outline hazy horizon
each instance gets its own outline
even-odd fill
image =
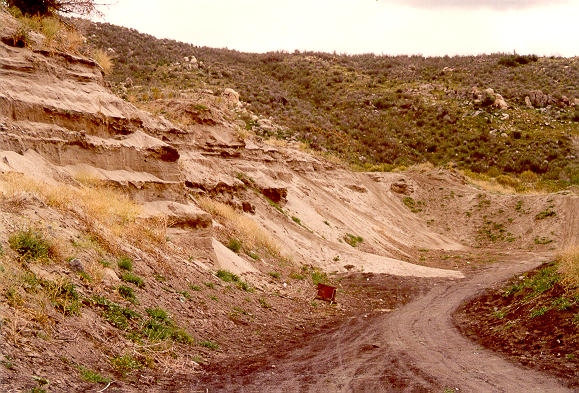
[[[345,54],[410,55],[437,56],[471,55],[497,53],[513,53],[571,57],[579,55],[579,25],[575,20],[579,12],[579,0],[505,0],[460,1],[456,0],[361,0],[354,4],[346,0],[322,0],[312,3],[302,0],[271,2],[260,0],[249,0],[243,3],[231,0],[155,1],[120,0],[115,4],[102,8],[104,17],[97,20],[133,28],[156,37],[174,39],[195,45],[258,53],[274,51],[315,51]]]

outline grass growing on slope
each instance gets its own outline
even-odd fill
[[[266,250],[274,256],[280,256],[280,250],[276,241],[264,230],[262,226],[248,216],[238,212],[230,206],[208,198],[199,198],[198,201],[202,208],[207,211],[224,219],[228,225],[234,229],[239,235],[241,242],[249,250],[257,248],[261,248]]]
[[[166,223],[150,220],[142,220],[138,218],[142,211],[142,207],[120,192],[114,189],[95,182],[84,184],[77,187],[70,185],[62,184],[56,185],[46,183],[15,173],[0,174],[0,186],[4,189],[3,198],[16,198],[23,193],[30,193],[49,206],[55,208],[74,212],[89,228],[95,237],[113,251],[120,251],[120,241],[127,241],[134,244],[143,245],[151,243],[159,245],[164,244],[166,237]]]

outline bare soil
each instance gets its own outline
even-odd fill
[[[523,261],[503,261],[487,268],[465,280],[432,283],[429,292],[391,313],[362,314],[290,343],[284,343],[256,357],[235,360],[206,368],[204,376],[197,380],[184,382],[177,389],[193,386],[200,391],[275,392],[289,391],[318,392],[364,392],[403,391],[426,392],[450,389],[458,391],[494,391],[567,392],[570,388],[556,378],[514,363],[464,337],[456,328],[451,315],[464,301],[477,295],[485,288],[538,265],[541,259],[529,254]]]

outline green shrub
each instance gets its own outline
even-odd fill
[[[267,303],[265,299],[261,298],[258,299],[260,306],[266,309],[271,309],[272,307],[271,305]]]
[[[227,246],[230,249],[234,252],[238,254],[242,247],[242,243],[240,240],[233,238],[231,238]]]
[[[222,279],[223,281],[228,282],[236,282],[240,280],[238,276],[233,273],[230,272],[225,270],[218,270],[216,274],[216,276]]]
[[[240,277],[228,271],[224,270],[220,270],[215,274],[225,282],[233,282],[237,284],[237,286],[245,291],[252,291],[251,287],[245,282],[240,279]]]
[[[144,280],[142,278],[131,273],[126,273],[121,276],[121,280],[133,284],[139,288],[144,288],[145,284]]]
[[[158,308],[152,309],[148,308],[145,310],[147,314],[156,320],[165,322],[169,320],[169,318],[168,313],[164,310],[160,308]]]
[[[535,219],[538,220],[547,219],[545,218],[556,216],[556,212],[552,210],[549,208],[545,209],[547,210],[542,211],[535,216]]]
[[[219,348],[219,345],[210,341],[201,341],[203,342],[199,342],[199,345],[210,349],[214,349],[215,350]]]
[[[130,271],[128,272],[132,271],[133,267],[133,263],[132,259],[126,256],[120,257],[117,263],[119,268],[123,270]]]
[[[86,381],[89,382],[97,383],[101,383],[105,384],[110,382],[110,378],[109,377],[105,377],[94,371],[82,366],[78,366],[79,370],[81,374],[81,378]]]
[[[51,255],[51,246],[43,237],[41,234],[30,229],[25,231],[21,231],[14,234],[9,238],[9,243],[11,247],[19,256],[23,261],[40,260],[47,260]]]
[[[328,279],[326,273],[318,271],[313,271],[311,274],[312,281],[313,281],[316,286],[319,283],[324,283],[328,281]]]
[[[353,235],[349,233],[347,233],[343,238],[346,243],[353,247],[357,247],[359,243],[361,243],[363,242],[363,238],[359,236]]]
[[[122,356],[116,356],[111,358],[110,362],[113,370],[119,374],[124,377],[133,371],[143,368],[144,366],[143,362],[136,359],[130,355],[124,355]]]
[[[499,175],[496,179],[498,183],[505,186],[509,186],[516,189],[516,188],[520,186],[520,184],[519,180],[508,175]]]
[[[135,301],[136,299],[133,288],[125,286],[119,286],[117,289],[118,293],[124,298],[130,301]]]
[[[117,328],[123,330],[128,330],[131,325],[131,322],[142,318],[139,314],[132,310],[123,307],[102,297],[94,295],[88,302],[92,306],[99,308],[103,310],[103,317],[108,323]]]

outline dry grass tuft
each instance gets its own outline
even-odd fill
[[[198,201],[202,208],[217,216],[221,217],[226,220],[227,224],[233,228],[239,235],[244,245],[250,249],[258,248],[262,248],[276,256],[280,256],[280,248],[274,239],[264,231],[260,225],[249,217],[236,211],[230,206],[208,198],[199,198]]]
[[[112,57],[107,54],[105,50],[104,50],[100,48],[96,49],[91,53],[91,57],[100,65],[103,70],[105,74],[110,74],[112,71],[114,66],[113,62]]]
[[[559,272],[564,276],[563,282],[567,285],[572,288],[579,293],[579,246],[575,245],[567,248],[560,252],[556,259],[559,263]]]

